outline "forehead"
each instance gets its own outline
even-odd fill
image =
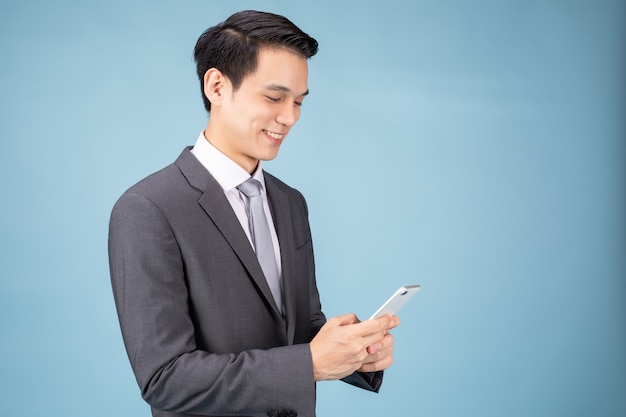
[[[308,90],[307,84],[308,74],[308,66],[306,58],[290,51],[286,49],[278,48],[261,48],[258,53],[256,70],[242,81],[242,87],[247,84],[248,87],[278,90],[290,93],[296,96],[304,95]]]

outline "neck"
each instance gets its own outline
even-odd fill
[[[222,136],[215,134],[211,133],[208,127],[203,133],[204,138],[215,148],[245,170],[252,175],[259,165],[260,161],[252,158],[241,157],[237,158],[237,153],[232,151],[229,147],[227,142],[220,141],[218,138]]]

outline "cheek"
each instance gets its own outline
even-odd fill
[[[272,108],[265,103],[257,103],[253,106],[248,106],[240,112],[241,117],[253,122],[263,122],[271,118],[273,113]]]

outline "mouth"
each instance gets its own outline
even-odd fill
[[[273,139],[278,140],[282,140],[285,136],[285,134],[282,134],[270,131],[263,129],[263,132],[268,136]]]

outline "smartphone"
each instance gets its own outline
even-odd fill
[[[419,291],[421,285],[410,285],[401,287],[369,318],[374,319],[382,316],[386,314],[396,314],[405,303]]]

